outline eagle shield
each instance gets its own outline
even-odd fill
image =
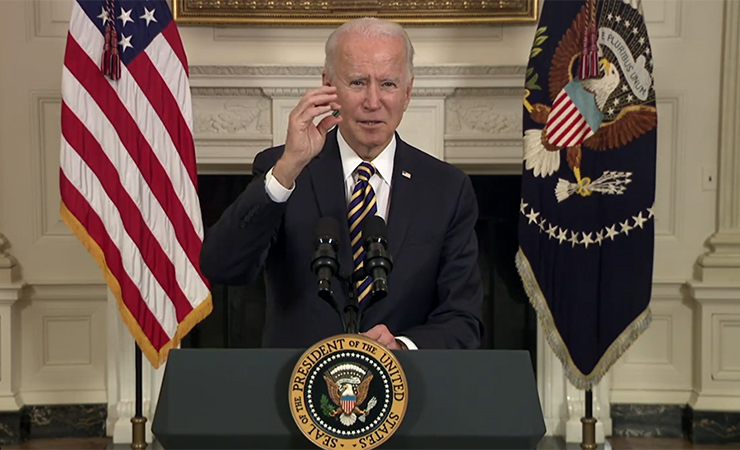
[[[370,384],[373,378],[372,374],[366,367],[356,364],[340,364],[330,369],[323,375],[331,400],[337,407],[331,415],[337,417],[341,423],[347,426],[353,425],[358,418],[364,422],[368,413],[377,402],[372,398],[366,407],[362,409],[367,397]]]
[[[341,406],[345,414],[351,414],[354,409],[356,401],[356,397],[354,394],[350,385],[347,385],[341,396]]]

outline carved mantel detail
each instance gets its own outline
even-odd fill
[[[520,66],[443,65],[415,67],[412,100],[401,127],[406,126],[403,136],[410,137],[411,143],[430,150],[436,155],[456,164],[464,164],[467,168],[483,167],[487,170],[505,170],[508,174],[521,168],[521,102],[526,68]],[[266,145],[278,145],[285,133],[287,113],[304,93],[319,86],[323,68],[319,66],[191,66],[191,73],[194,114],[194,128],[199,165],[214,170],[233,164],[242,167],[248,166],[254,154]],[[430,125],[436,134],[428,133]],[[246,150],[237,152],[240,145]]]

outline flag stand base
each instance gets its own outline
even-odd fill
[[[592,450],[597,448],[597,445],[595,441],[595,425],[597,420],[592,417],[588,418],[582,416],[581,421],[583,425],[582,428],[582,437],[581,448],[585,450]]]
[[[145,437],[145,425],[147,421],[147,417],[140,417],[132,417],[131,421],[133,425],[132,430],[132,439],[131,448],[134,449],[141,450],[146,449],[147,443]]]

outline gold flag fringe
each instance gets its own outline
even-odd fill
[[[145,356],[155,369],[165,362],[170,350],[178,347],[183,337],[189,333],[193,327],[212,312],[212,298],[210,294],[180,322],[174,336],[158,351],[152,344],[123,301],[119,282],[108,267],[103,252],[95,241],[90,237],[85,228],[79,221],[68,209],[62,201],[60,208],[61,217],[65,223],[85,247],[101,269],[107,284],[116,299],[122,320],[127,327]]]
[[[567,348],[555,326],[554,321],[545,298],[534,275],[527,258],[520,247],[516,256],[516,265],[525,289],[531,303],[537,314],[548,342],[554,353],[563,364],[566,377],[577,389],[590,389],[599,382],[611,367],[651,323],[651,311],[648,307],[635,319],[626,328],[614,341],[605,352],[590,374],[583,374],[574,363]]]

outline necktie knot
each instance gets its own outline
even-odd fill
[[[359,180],[364,181],[368,181],[376,172],[375,167],[371,163],[367,162],[363,162],[358,165],[356,170]]]

